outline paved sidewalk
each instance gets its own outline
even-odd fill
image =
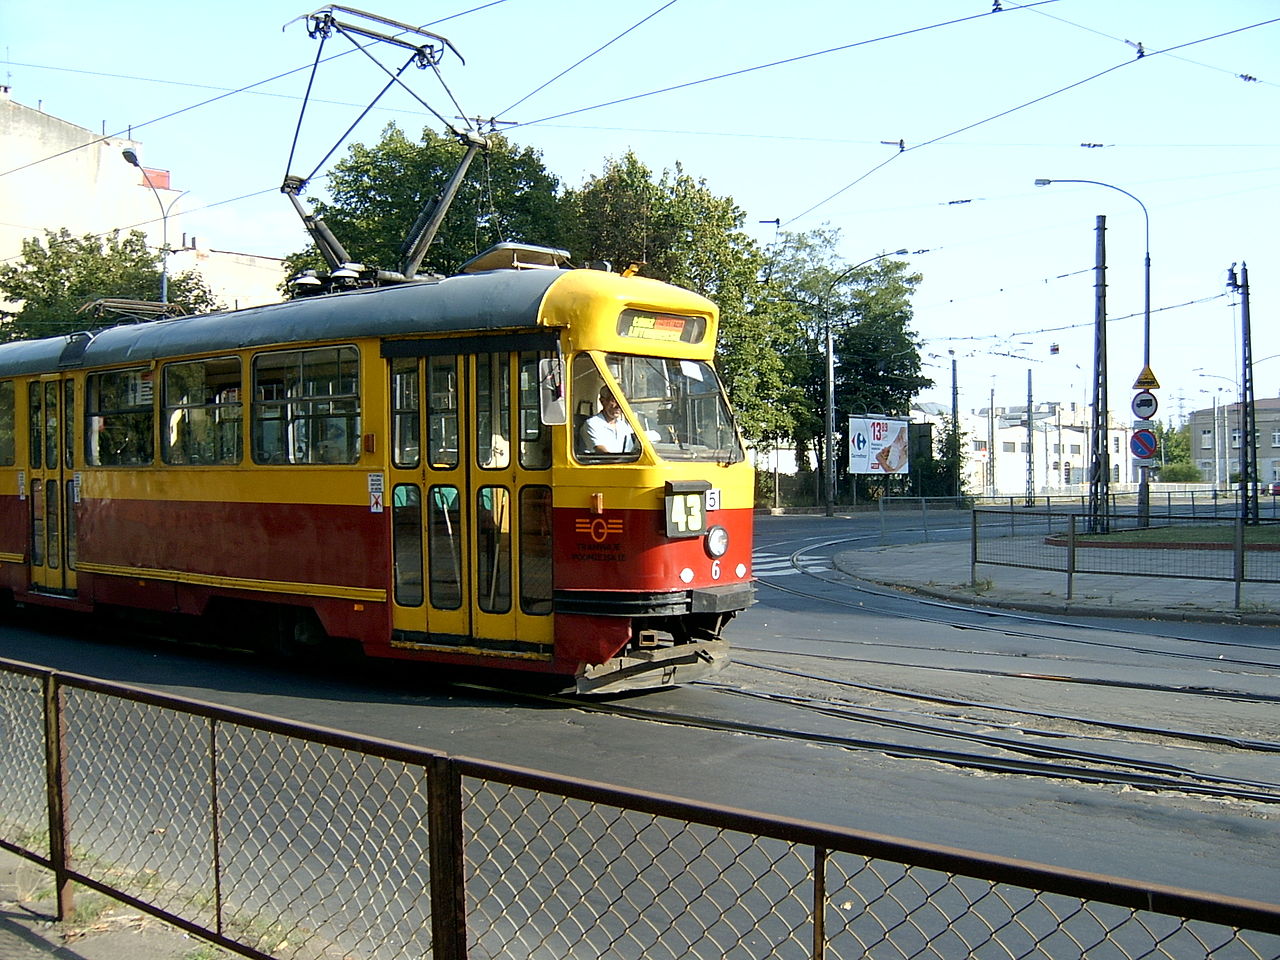
[[[52,875],[35,864],[0,849],[0,960],[224,960],[234,956],[163,922],[81,887],[76,893],[76,916],[62,925],[52,920],[56,907],[52,897]]]
[[[1280,625],[1280,584],[1244,583],[1239,610],[1235,606],[1235,584],[1225,581],[1102,574],[1075,574],[1071,600],[1067,600],[1067,576],[1063,572],[984,564],[977,565],[977,587],[971,586],[970,545],[966,542],[940,542],[861,549],[836,555],[836,567],[846,574],[884,585],[909,589],[920,594],[974,604],[1046,612],[1172,620],[1198,620]],[[1171,563],[1179,551],[1167,551]]]

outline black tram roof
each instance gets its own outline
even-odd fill
[[[569,271],[557,269],[503,270],[329,295],[231,311],[111,327],[93,333],[0,344],[0,376],[47,373],[76,368],[119,365],[189,355],[298,342],[432,334],[480,333],[532,328],[538,324],[541,303],[550,286]]]

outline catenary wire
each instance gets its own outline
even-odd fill
[[[508,113],[569,73],[675,4],[679,0],[669,0],[664,5],[650,13],[608,41],[557,74],[509,106],[494,115],[500,117]]]
[[[919,143],[908,145],[900,144],[898,153],[816,203],[786,220],[781,226],[785,227],[810,214],[864,180],[893,160],[907,153],[933,145],[1067,92],[1145,59],[1275,23],[1280,22],[1280,17],[1268,20],[1190,41],[1160,50],[1147,52],[1143,55],[1116,64],[1081,79],[1022,103]],[[1017,9],[1032,9],[1031,4]]]
[[[913,28],[826,49],[740,69],[617,99],[571,110],[514,125],[518,127],[531,126],[558,119],[700,85],[836,53],[975,20],[995,15],[996,10]],[[1041,0],[1041,3],[1055,3],[1059,0]]]

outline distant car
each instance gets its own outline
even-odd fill
[[[1269,485],[1268,491],[1271,495],[1276,496],[1280,496],[1280,482],[1274,482]]]

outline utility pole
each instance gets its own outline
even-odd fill
[[[1026,475],[1026,506],[1030,507],[1034,505],[1034,463],[1033,459],[1034,443],[1032,384],[1032,370],[1028,367],[1027,376],[1027,416],[1026,420],[1027,440]]]
[[[1109,531],[1110,502],[1109,497],[1110,470],[1108,440],[1106,319],[1106,277],[1105,216],[1097,215],[1096,220],[1095,294],[1095,343],[1090,478],[1088,525],[1090,533],[1105,533]]]
[[[985,475],[987,496],[996,496],[995,441],[994,386],[990,390],[988,413],[988,454]]]
[[[952,476],[953,496],[959,501],[961,489],[960,478],[960,449],[958,415],[958,393],[956,360],[952,349],[951,358],[951,433],[948,443],[948,452]]]
[[[1242,522],[1255,525],[1259,522],[1257,462],[1256,414],[1254,393],[1249,290],[1248,286],[1247,265],[1242,262],[1238,281],[1234,263],[1229,272],[1228,286],[1241,295],[1241,339],[1242,371],[1239,418],[1241,433],[1240,462],[1240,493]]]

